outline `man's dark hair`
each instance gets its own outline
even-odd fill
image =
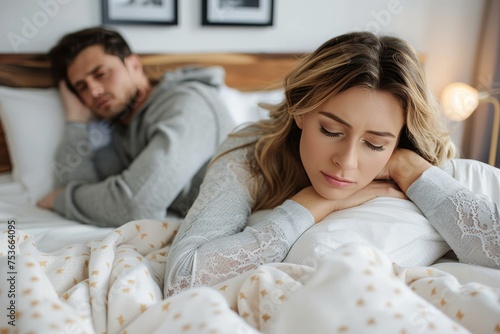
[[[130,48],[122,36],[118,32],[99,27],[94,28],[88,28],[65,35],[59,41],[49,52],[49,59],[53,76],[56,81],[64,80],[71,91],[75,92],[67,76],[67,69],[81,51],[88,47],[101,44],[106,54],[117,56],[124,62],[125,58],[131,55],[132,53]]]

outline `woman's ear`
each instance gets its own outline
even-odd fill
[[[296,124],[298,128],[302,129],[303,127],[303,115],[296,115],[298,116],[294,116],[294,119]]]

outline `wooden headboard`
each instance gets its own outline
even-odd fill
[[[209,54],[140,54],[146,75],[152,79],[159,79],[166,70],[170,70],[182,66],[223,66],[226,71],[226,85],[244,91],[268,90],[280,87],[283,78],[301,55],[297,54],[267,54],[245,53],[211,53]],[[42,88],[55,87],[56,85],[50,74],[48,61],[45,54],[0,54],[0,86],[32,88]],[[0,121],[0,173],[12,170],[3,130]]]

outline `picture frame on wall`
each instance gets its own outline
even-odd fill
[[[209,26],[273,26],[274,6],[274,0],[202,0],[202,25]]]
[[[102,0],[102,18],[103,24],[152,25],[178,25],[178,0]]]

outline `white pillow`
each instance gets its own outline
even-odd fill
[[[222,86],[220,90],[221,98],[225,103],[232,117],[237,125],[239,125],[250,122],[254,122],[268,117],[268,111],[265,109],[260,107],[258,103],[265,103],[276,104],[282,101],[284,97],[283,89],[279,89],[266,91],[244,92],[238,90],[227,86]]]
[[[319,223],[312,226],[295,242],[284,261],[317,267],[315,266],[329,256],[334,249],[347,242],[356,241],[367,242],[379,248],[393,261],[402,266],[427,266],[433,263],[447,252],[450,248],[413,202],[394,198],[376,198],[359,206],[331,213]],[[452,159],[450,163],[452,176],[475,193],[484,196],[497,203],[500,203],[500,170],[480,161],[468,159]],[[253,225],[262,219],[271,210],[264,210],[251,214],[248,224]]]
[[[64,122],[64,113],[58,90],[54,88],[42,89],[35,89],[0,87],[0,118],[4,127],[9,152],[12,164],[12,175],[14,180],[21,183],[29,193],[32,204],[53,189],[54,178],[51,166],[56,149],[62,138]]]
[[[415,204],[407,200],[384,197],[371,200],[359,206],[331,213],[320,222],[308,229],[295,243],[284,261],[316,267],[318,263],[325,259],[337,248],[343,244],[350,242],[366,242],[378,248],[388,256],[390,260],[402,266],[423,266],[430,265],[447,252],[450,248],[421,212]]]
[[[500,169],[480,161],[469,159],[452,159],[451,164],[453,167],[453,177],[476,194],[486,197],[492,201],[500,204]]]

